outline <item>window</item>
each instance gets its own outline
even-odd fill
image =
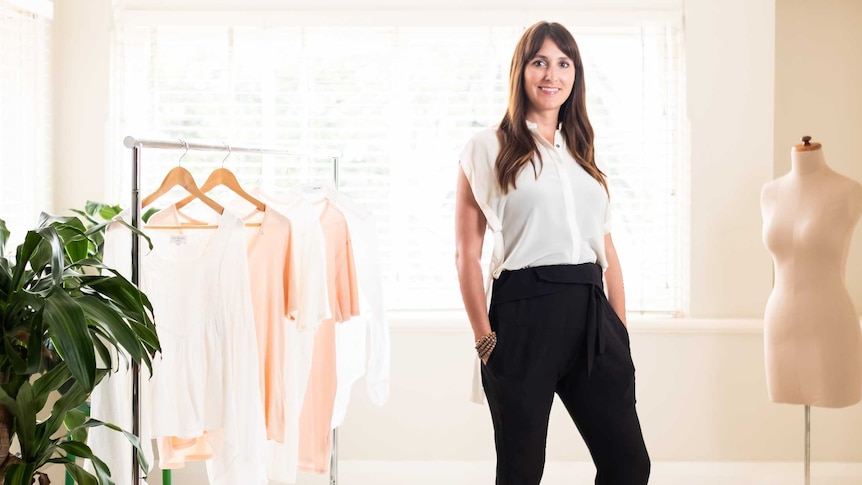
[[[519,18],[507,25],[474,27],[445,25],[335,26],[254,26],[127,24],[122,27],[116,47],[120,135],[156,138],[186,138],[288,148],[324,156],[292,159],[232,156],[228,162],[243,182],[273,181],[284,186],[314,177],[331,177],[330,153],[340,154],[340,189],[377,214],[387,301],[389,308],[440,309],[461,307],[454,261],[454,188],[460,149],[474,133],[499,121],[506,105],[509,62],[516,42],[523,29]],[[588,109],[597,135],[597,155],[609,174],[615,222],[614,236],[626,275],[628,306],[632,311],[673,312],[680,308],[679,261],[681,225],[677,185],[684,158],[681,29],[673,22],[631,22],[599,27],[568,25],[578,40],[587,68]],[[154,188],[179,155],[149,152],[144,169],[144,187]],[[220,162],[218,155],[188,156],[184,161],[201,179]]]
[[[0,219],[5,220],[13,236],[6,248],[11,252],[24,238],[26,231],[36,226],[39,213],[50,209],[51,197],[51,114],[52,110],[51,53],[51,22],[50,5],[46,6],[46,2],[29,2],[0,0],[0,195]]]

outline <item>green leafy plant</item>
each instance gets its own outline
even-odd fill
[[[146,296],[134,285],[116,271],[104,265],[99,257],[105,222],[86,226],[76,217],[54,217],[42,214],[38,226],[28,233],[11,260],[4,257],[10,233],[0,219],[0,321],[3,341],[0,347],[0,482],[10,485],[31,485],[35,477],[41,485],[49,481],[41,470],[50,463],[62,464],[78,484],[114,484],[107,466],[86,444],[86,430],[95,426],[105,426],[124,434],[137,449],[140,461],[146,470],[146,464],[138,438],[114,425],[89,418],[81,409],[94,387],[117,365],[134,362],[152,369],[152,358],[161,350],[152,317],[152,307]],[[89,473],[75,462],[75,456],[91,460],[95,474]],[[13,442],[20,451],[11,453]],[[36,418],[47,413],[47,419]]]
[[[115,222],[123,225],[131,231],[145,238],[149,244],[149,239],[144,233],[133,227],[121,219],[114,219],[124,211],[120,205],[111,205],[103,203],[91,201],[87,201],[83,210],[73,208],[72,212],[76,213],[83,221],[87,230],[88,236],[92,242],[89,253],[91,257],[102,259],[104,247],[104,229],[110,223]],[[145,210],[141,217],[143,222],[147,222],[150,216],[158,212],[158,208],[152,207]]]

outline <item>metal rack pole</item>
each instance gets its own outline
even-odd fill
[[[222,143],[214,143],[192,142],[164,140],[140,139],[128,135],[124,140],[124,146],[128,148],[146,148],[169,149],[185,149],[197,151],[212,151],[225,152],[225,145]],[[247,147],[230,145],[230,150],[232,154],[241,153],[250,153],[279,155],[298,156],[322,159],[329,158],[334,160],[338,159],[341,155],[325,154],[315,154],[299,152],[281,148]]]
[[[810,485],[811,475],[811,420],[810,405],[804,405],[805,423],[805,439],[804,462],[804,467],[805,485]]]
[[[338,431],[336,427],[332,432],[331,454],[330,465],[330,485],[337,485],[338,481]],[[339,157],[332,157],[333,165],[333,174],[335,189],[339,189]]]
[[[141,205],[140,192],[141,170],[141,154],[142,146],[132,145],[132,199],[131,203],[132,219],[132,224],[136,229],[140,228]],[[137,363],[133,361],[132,366],[132,413],[133,417],[132,432],[135,436],[140,436],[140,394],[139,367]],[[131,248],[132,256],[131,267],[131,281],[135,286],[139,286],[140,280],[139,270],[140,264],[140,241],[136,234],[131,233]],[[132,449],[132,463],[133,485],[141,485],[140,465],[136,451]]]

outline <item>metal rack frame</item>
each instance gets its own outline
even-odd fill
[[[141,177],[142,153],[145,148],[160,149],[172,149],[193,151],[214,151],[223,152],[227,145],[180,140],[163,140],[143,139],[127,136],[124,140],[124,146],[132,150],[132,185],[131,196],[132,224],[137,230],[141,226]],[[336,189],[339,187],[339,166],[340,156],[324,154],[308,154],[280,148],[249,147],[229,145],[230,153],[250,153],[264,155],[272,155],[310,157],[322,159],[329,158],[333,163],[333,179]],[[138,365],[133,362],[132,377],[132,434],[140,436],[140,370]],[[134,285],[139,285],[140,251],[140,239],[132,234],[132,257],[131,280]],[[333,429],[332,450],[330,464],[330,485],[337,485],[337,470],[338,466],[337,449],[337,429]],[[141,484],[141,475],[137,453],[132,452],[132,461],[133,485]],[[168,479],[163,481],[163,485],[170,485],[170,470],[164,470],[163,475]]]

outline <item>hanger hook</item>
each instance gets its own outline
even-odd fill
[[[179,140],[183,146],[184,150],[185,150],[183,154],[178,161],[178,166],[181,166],[182,159],[186,156],[189,150],[189,146],[187,142],[184,140],[180,138]]]
[[[227,149],[228,152],[224,159],[222,160],[221,167],[224,168],[225,163],[231,154],[231,148],[229,144],[223,142],[223,143]]]

